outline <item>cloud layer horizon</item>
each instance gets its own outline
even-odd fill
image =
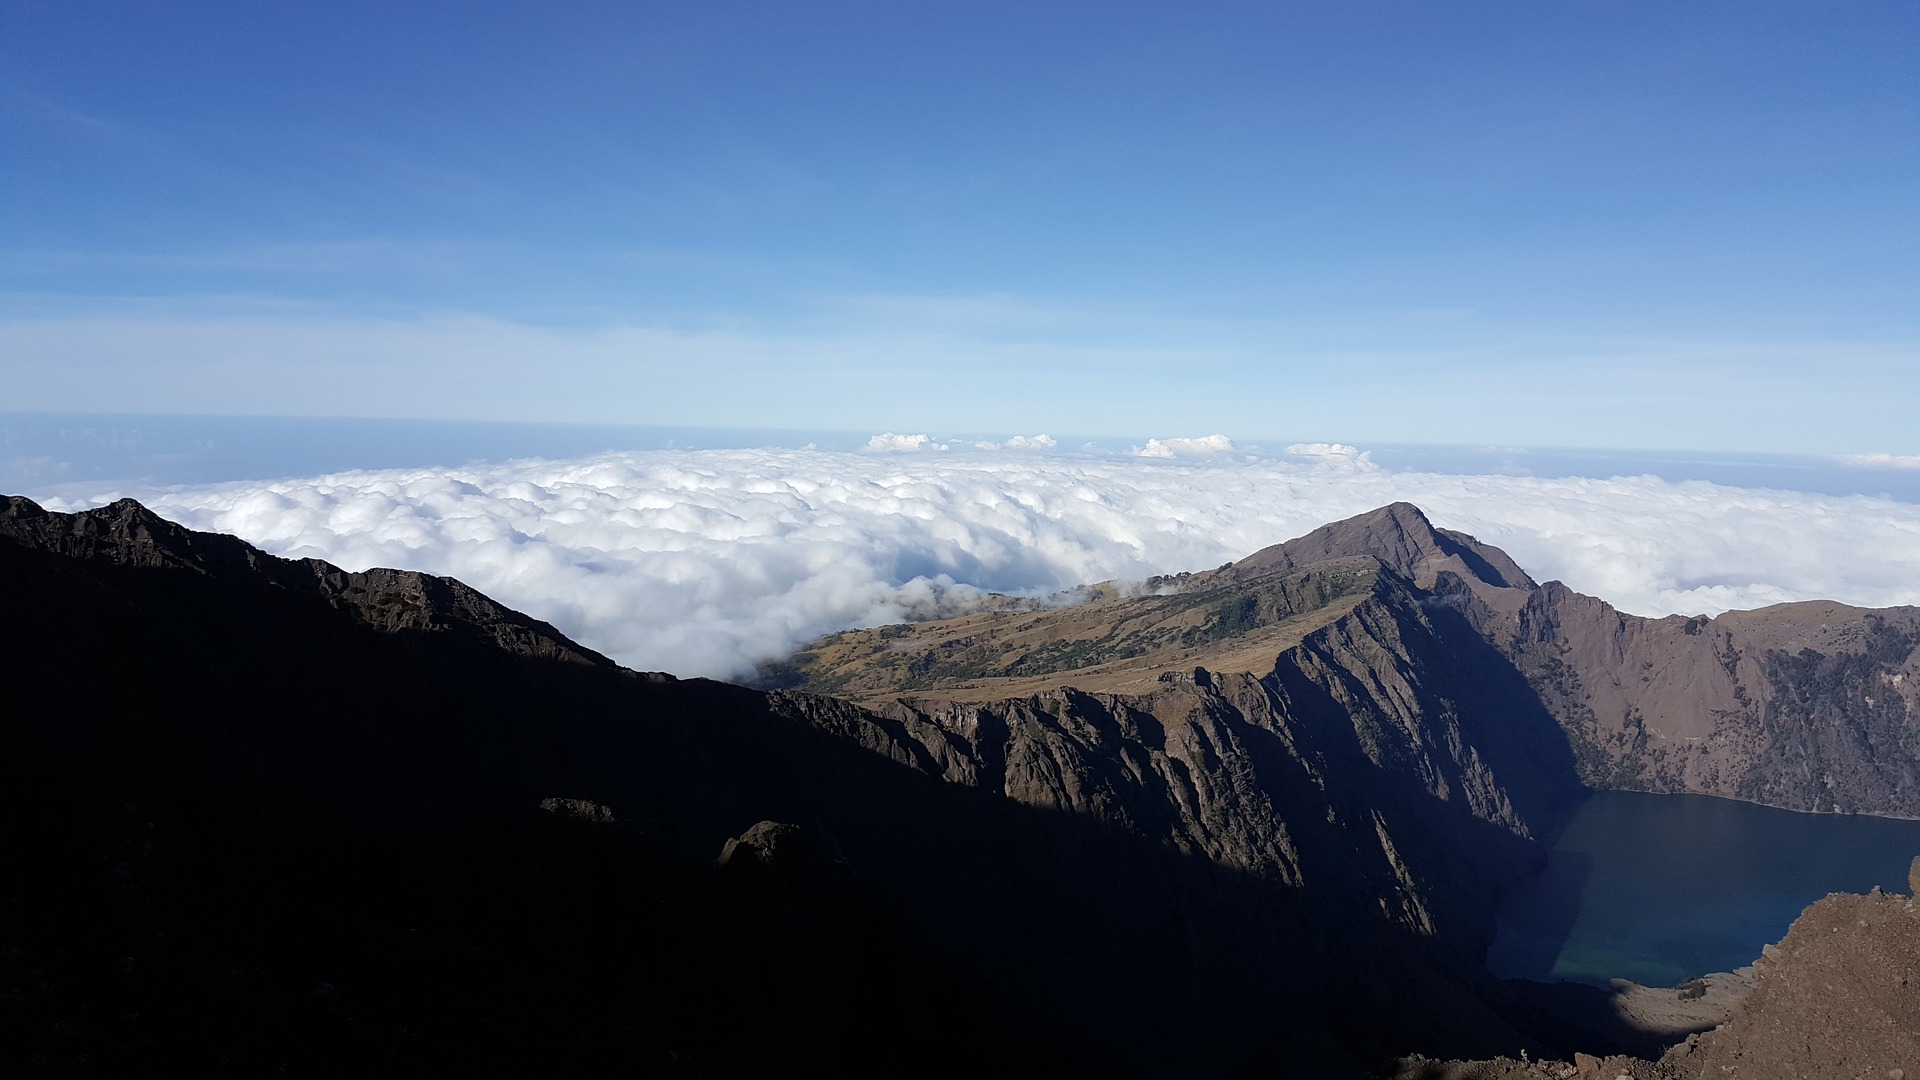
[[[984,591],[1040,596],[1089,582],[1208,568],[1395,500],[1419,504],[1434,522],[1503,548],[1539,581],[1557,579],[1638,615],[1714,613],[1793,600],[1828,599],[1869,607],[1920,603],[1920,506],[1885,498],[1820,495],[1637,476],[1600,479],[1384,471],[1355,449],[1334,444],[1290,447],[1288,460],[1235,455],[1224,438],[1155,440],[1135,457],[1057,453],[1042,435],[1023,453],[852,453],[803,449],[616,452],[569,460],[530,459],[447,468],[348,471],[313,477],[102,494],[85,502],[49,501],[50,509],[79,509],[125,493],[189,527],[233,533],[276,555],[321,558],[352,570],[386,565],[454,576],[633,668],[739,680],[828,631],[960,612]]]

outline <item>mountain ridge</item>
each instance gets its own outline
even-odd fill
[[[418,630],[485,634],[510,651],[599,667],[615,666],[610,659],[571,640],[551,625],[501,605],[458,580],[419,572],[381,568],[352,573],[317,559],[284,559],[262,551],[236,537],[187,529],[156,514],[134,499],[121,499],[91,512],[71,515],[49,512],[24,497],[11,496],[0,507],[0,532],[20,546],[78,559],[101,559],[146,569],[174,568],[221,579],[233,587],[317,591],[329,604],[380,630]]]
[[[1216,570],[1169,577],[1171,597],[1118,597],[1048,613],[997,613],[833,635],[804,649],[776,672],[786,685],[850,692],[873,706],[901,693],[973,701],[1061,686],[1136,691],[1150,678],[1177,677],[1183,664],[1264,676],[1276,659],[1326,633],[1366,601],[1354,590],[1320,593],[1282,611],[1255,594],[1368,562],[1433,607],[1452,607],[1527,680],[1574,749],[1579,780],[1590,787],[1720,795],[1789,809],[1920,817],[1920,732],[1907,719],[1920,713],[1920,608],[1861,609],[1819,600],[1712,616],[1635,617],[1555,581],[1537,584],[1501,550],[1435,526],[1413,505],[1399,502],[1319,529]],[[1243,613],[1246,618],[1209,649],[1136,649],[1082,668],[1070,664],[1153,604],[1176,609],[1206,600],[1212,613],[1184,612],[1189,639]],[[1023,665],[1042,669],[1019,680],[997,677]],[[1050,648],[1070,663],[1033,663]]]
[[[1403,595],[1377,628],[1400,645],[1356,641],[1330,650],[1289,686],[1190,674],[1146,699],[1071,694],[945,716],[625,671],[520,617],[492,613],[450,582],[423,578],[407,618],[378,619],[389,571],[357,576],[164,525],[128,505],[54,516],[19,500],[0,515],[0,575],[11,595],[0,629],[0,678],[14,699],[0,730],[0,853],[32,887],[0,894],[8,925],[27,928],[0,961],[24,996],[0,1009],[10,1045],[28,1054],[204,1071],[215,1055],[270,1071],[305,1043],[338,1069],[497,1059],[539,1068],[541,1045],[671,1072],[750,1071],[776,1061],[908,1061],[906,1002],[991,1021],[977,1055],[1118,1062],[1117,1071],[1225,1072],[1286,1062],[1333,1076],[1365,1072],[1389,1047],[1451,1052],[1538,1043],[1503,1019],[1505,990],[1477,970],[1495,889],[1538,857],[1514,798],[1455,724],[1436,730],[1382,696],[1358,727],[1337,697],[1375,647],[1398,649],[1408,665],[1438,660],[1424,608]],[[724,1034],[731,1016],[754,1015],[760,1036],[734,1046]],[[1466,710],[1412,681],[1434,716]],[[800,867],[768,855],[795,834]],[[678,942],[730,942],[705,960]],[[603,901],[557,892],[589,881]],[[866,1013],[898,1017],[877,1032],[859,1021]],[[657,894],[672,920],[650,930]],[[526,935],[562,942],[550,959]]]
[[[1360,555],[1373,556],[1389,569],[1420,586],[1428,587],[1442,570],[1498,588],[1532,588],[1536,583],[1504,552],[1461,532],[1436,528],[1417,505],[1397,502],[1322,526],[1302,536],[1265,548],[1230,565],[1228,572],[1237,577],[1254,577]]]
[[[6,855],[36,886],[0,896],[13,925],[43,928],[0,954],[0,974],[51,985],[2,1010],[13,1044],[57,1056],[75,1029],[104,1061],[163,1044],[174,1063],[199,1069],[212,1051],[270,1067],[298,1040],[281,1026],[223,1028],[217,1016],[285,1015],[343,1066],[465,1060],[464,1044],[539,1068],[539,1047],[562,1044],[666,1072],[752,1071],[773,1061],[900,1062],[917,1051],[856,1021],[916,1001],[994,1019],[972,1067],[1018,1058],[1212,1074],[1281,1065],[1359,1076],[1406,1051],[1458,1057],[1567,1048],[1556,1026],[1480,969],[1497,892],[1538,864],[1540,833],[1593,769],[1573,704],[1608,701],[1575,685],[1635,626],[1649,641],[1719,642],[1710,621],[1633,619],[1562,587],[1533,585],[1495,549],[1433,528],[1414,507],[1388,507],[1269,551],[1266,573],[1204,571],[1114,606],[1160,603],[1138,631],[1194,632],[1197,647],[1230,649],[1301,618],[1258,671],[1165,666],[1138,693],[1052,688],[985,701],[927,694],[864,703],[631,672],[448,579],[281,559],[164,522],[131,503],[60,516],[16,498],[0,514],[0,576],[12,589],[0,659],[16,705],[0,728]],[[1907,659],[1902,642],[1835,607],[1792,612],[1751,632],[1790,666],[1767,692],[1812,709],[1835,708]],[[230,986],[202,968],[246,956],[265,975]],[[571,920],[558,970],[521,936],[557,933]],[[725,1017],[754,1014],[765,1037],[729,1046]],[[99,1002],[122,1000],[157,1019],[100,1021]],[[289,916],[325,946],[297,947],[280,928]],[[730,944],[707,958],[669,942],[689,939]],[[476,948],[507,980],[454,960]],[[391,912],[354,886],[414,900]],[[446,944],[420,952],[410,924]],[[1554,659],[1566,692],[1544,693]],[[635,916],[666,903],[659,928]]]

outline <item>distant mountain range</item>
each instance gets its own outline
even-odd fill
[[[30,1066],[109,1073],[341,1071],[736,1074],[805,1067],[1221,1073],[1287,1067],[1309,1075],[1361,1075],[1411,1051],[1452,1057],[1607,1048],[1613,1034],[1570,1022],[1481,971],[1496,895],[1536,867],[1552,816],[1590,786],[1710,792],[1795,808],[1920,816],[1912,712],[1920,702],[1920,612],[1804,603],[1712,618],[1637,619],[1553,583],[1538,587],[1506,556],[1396,503],[1214,570],[1085,591],[1084,603],[833,635],[766,675],[771,691],[632,672],[447,578],[277,559],[232,538],[181,529],[130,501],[69,516],[14,498],[0,510],[0,665],[9,702],[0,735],[5,890],[0,1043]]]

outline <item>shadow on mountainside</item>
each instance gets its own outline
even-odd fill
[[[1339,626],[1311,636],[1279,659],[1269,679],[1297,722],[1358,733],[1338,748],[1349,757],[1344,774],[1377,777],[1378,788],[1354,791],[1371,806],[1420,817],[1455,864],[1445,892],[1471,900],[1482,922],[1472,962],[1478,966],[1492,938],[1492,914],[1497,896],[1544,868],[1543,834],[1587,793],[1575,774],[1573,750],[1534,690],[1466,616],[1474,600],[1463,591],[1430,593],[1407,589],[1408,602],[1393,606],[1402,612],[1418,611],[1417,619],[1401,615],[1401,655],[1369,658],[1365,666],[1340,661],[1337,652],[1355,647],[1338,639]],[[1375,714],[1382,701],[1398,704],[1402,716]],[[1522,832],[1492,826],[1492,821],[1507,821]],[[1388,630],[1372,629],[1372,639],[1387,640]],[[1405,722],[1408,715],[1421,718],[1418,726]],[[1451,575],[1442,574],[1439,586],[1444,590]]]
[[[952,1073],[1058,1068],[1215,1073],[1283,1063],[1337,1075],[1409,1047],[1465,1056],[1519,1041],[1433,947],[1370,914],[1062,813],[1036,810],[927,776],[771,710],[769,698],[740,688],[635,675],[582,657],[515,656],[456,624],[373,633],[358,613],[300,589],[183,570],[76,560],[0,541],[0,576],[10,588],[0,647],[9,702],[0,749],[9,884],[4,892],[5,1043],[20,1065],[63,1071],[337,1074],[342,1071],[590,1073],[635,1067],[697,1075],[891,1064]],[[725,843],[762,821],[792,822],[833,854],[816,874],[709,865]],[[609,807],[616,823],[539,811],[554,797]]]
[[[9,609],[0,620],[0,674],[11,700],[0,728],[0,846],[15,883],[0,889],[0,925],[22,928],[0,947],[0,1044],[51,1070],[210,1072],[600,1073],[636,1068],[684,1076],[881,1067],[948,1073],[1058,1071],[1357,1074],[1410,1051],[1457,1057],[1557,1048],[1558,1021],[1476,969],[1492,934],[1493,895],[1538,865],[1539,851],[1509,824],[1543,822],[1579,791],[1565,737],[1517,671],[1473,626],[1473,596],[1446,583],[1400,594],[1375,630],[1404,654],[1377,656],[1376,640],[1306,642],[1265,677],[1200,678],[1178,693],[1234,744],[1330,872],[1297,885],[1179,851],[1155,835],[946,781],[901,720],[831,700],[629,672],[453,582],[384,570],[354,576],[320,564],[283,561],[116,504],[38,548],[0,538]],[[1067,693],[1059,720],[1091,723],[1109,748],[1125,713],[1147,743],[1167,732],[1104,696]],[[1377,885],[1416,868],[1405,895],[1437,897],[1429,931]],[[1130,758],[1087,760],[1122,777]]]
[[[1488,956],[1488,966],[1506,978],[1548,982],[1581,911],[1583,895],[1592,873],[1592,857],[1573,853],[1562,853],[1540,874],[1519,885],[1502,901],[1507,907],[1520,909],[1510,912],[1503,937]]]

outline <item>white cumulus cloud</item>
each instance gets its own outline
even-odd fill
[[[976,449],[994,451],[1006,449],[1015,450],[1048,450],[1057,447],[1057,441],[1051,436],[1043,433],[1032,436],[1015,435],[1003,442],[997,442],[990,440],[975,440],[970,445]]]
[[[1372,459],[1371,453],[1345,443],[1298,443],[1285,446],[1284,453],[1291,457],[1313,460],[1327,467],[1352,471],[1376,471],[1380,468]]]
[[[1081,583],[1213,567],[1334,520],[1401,499],[1423,506],[1435,522],[1504,548],[1539,580],[1558,578],[1638,614],[1700,613],[1815,597],[1873,606],[1920,603],[1920,506],[1886,498],[1819,495],[1632,476],[1606,479],[1440,474],[1326,467],[1363,455],[1339,453],[1256,460],[1217,455],[1153,461],[1082,453],[878,455],[812,450],[625,451],[572,460],[521,460],[456,468],[368,470],[286,480],[99,493],[92,503],[129,493],[188,526],[235,533],[278,555],[320,557],[354,570],[388,565],[454,576],[636,668],[738,678],[825,632],[958,610],[984,590],[1042,595]]]
[[[871,436],[864,449],[870,453],[909,453],[925,449],[946,450],[949,446],[934,441],[930,436],[924,433],[905,435],[888,432]]]
[[[1150,438],[1145,446],[1137,449],[1136,453],[1141,457],[1170,459],[1177,457],[1205,456],[1231,452],[1234,448],[1230,437],[1218,434],[1201,437]]]
[[[1008,449],[1020,449],[1041,450],[1054,449],[1058,442],[1050,435],[1042,433],[1031,436],[1014,436],[1005,441],[1002,446]]]

